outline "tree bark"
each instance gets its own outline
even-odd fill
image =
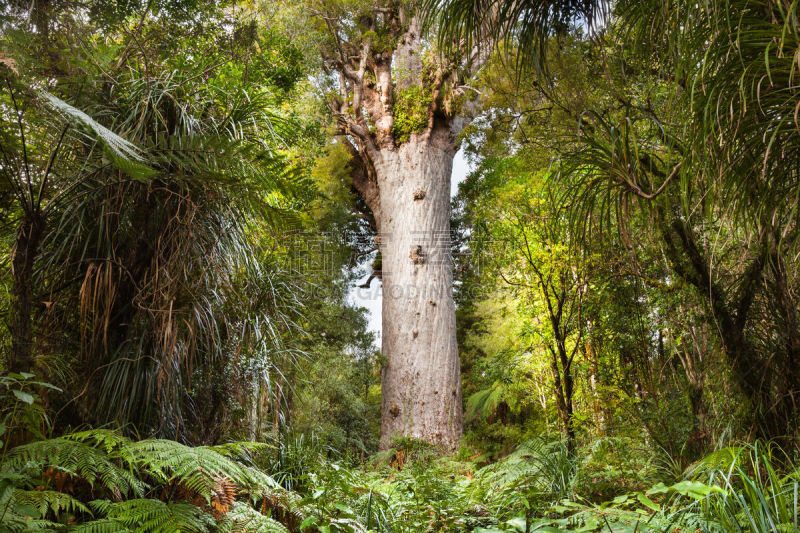
[[[327,104],[336,120],[339,139],[351,153],[350,173],[352,185],[369,211],[362,213],[377,230],[383,289],[382,354],[387,361],[382,371],[381,448],[387,448],[396,436],[417,437],[449,450],[455,449],[462,432],[463,417],[459,359],[456,338],[450,234],[450,176],[456,148],[455,136],[466,120],[463,107],[453,108],[453,97],[463,94],[457,65],[435,59],[424,65],[422,58],[427,46],[422,39],[420,22],[404,6],[388,1],[383,8],[371,8],[353,21],[362,31],[360,38],[343,42],[342,36],[351,33],[338,25],[344,13],[335,10],[322,18],[330,33],[330,41],[321,53],[327,70],[338,75],[339,94],[330,98]],[[389,35],[395,46],[390,50],[372,39],[375,32]]]
[[[34,366],[31,331],[32,311],[32,293],[34,261],[38,253],[43,231],[43,223],[39,216],[25,216],[22,221],[18,232],[13,252],[12,267],[13,286],[12,293],[11,322],[10,326],[12,343],[11,352],[10,369],[18,372],[22,371],[29,372]]]
[[[456,340],[455,307],[452,291],[452,263],[450,251],[450,181],[455,147],[449,127],[441,125],[432,129],[429,135],[414,134],[409,141],[394,149],[383,149],[375,167],[380,194],[379,243],[382,259],[383,305],[382,326],[382,353],[388,360],[382,372],[382,407],[381,446],[386,448],[395,436],[413,436],[449,449],[455,448],[461,435],[463,418],[459,358]]]
[[[554,379],[554,388],[557,408],[562,427],[567,437],[567,445],[570,452],[574,451],[575,440],[574,421],[573,396],[574,387],[570,367],[569,358],[566,353],[566,349],[561,342],[556,340],[557,350],[553,349],[552,345],[548,347],[551,353],[551,368]]]

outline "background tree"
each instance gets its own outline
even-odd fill
[[[573,398],[575,390],[573,364],[584,342],[582,306],[587,289],[589,264],[571,249],[568,228],[559,212],[550,210],[554,203],[547,197],[546,180],[532,176],[524,170],[531,162],[521,158],[510,158],[488,172],[480,195],[473,197],[472,222],[477,232],[486,233],[474,237],[475,241],[486,243],[473,247],[487,267],[525,301],[524,308],[533,316],[526,336],[533,343],[529,348],[547,352],[557,410],[570,446],[574,445],[575,436]]]

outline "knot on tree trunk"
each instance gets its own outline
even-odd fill
[[[418,265],[424,263],[424,257],[423,250],[421,245],[413,245],[410,250],[409,257],[412,261],[413,264]]]

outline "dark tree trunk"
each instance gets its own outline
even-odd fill
[[[19,229],[13,251],[12,266],[12,276],[13,280],[10,327],[12,345],[11,352],[10,369],[18,372],[22,371],[29,372],[34,366],[32,330],[33,296],[33,281],[34,263],[38,254],[44,227],[43,220],[37,215],[28,215],[23,219]]]
[[[765,282],[765,270],[779,258],[774,238],[767,232],[762,233],[753,250],[752,257],[745,266],[735,289],[726,290],[712,278],[710,264],[704,252],[698,245],[691,226],[683,219],[662,206],[657,211],[660,222],[660,230],[672,268],[678,276],[696,288],[699,294],[705,301],[715,324],[726,358],[739,389],[753,407],[755,431],[764,439],[782,438],[794,431],[795,398],[800,396],[800,382],[793,364],[789,364],[794,355],[791,349],[766,356],[758,351],[749,340],[746,333],[756,295]],[[798,335],[793,309],[785,321],[776,321],[776,333],[788,341]],[[777,304],[771,312],[781,314],[781,295],[771,294]],[[775,279],[772,285],[779,285],[781,280]]]
[[[574,386],[570,368],[569,358],[566,352],[566,348],[561,342],[556,341],[557,351],[550,347],[551,355],[551,367],[554,378],[554,386],[557,408],[562,427],[567,437],[567,444],[570,451],[574,451],[575,440],[573,398]]]

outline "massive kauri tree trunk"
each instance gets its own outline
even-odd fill
[[[318,13],[330,36],[329,48],[323,50],[324,64],[336,82],[338,94],[328,104],[337,122],[339,139],[350,151],[353,186],[369,209],[366,215],[376,232],[381,259],[380,277],[383,284],[382,352],[387,361],[382,372],[382,447],[386,447],[394,436],[414,436],[452,450],[462,434],[462,403],[459,356],[457,348],[450,245],[450,177],[456,146],[457,127],[463,122],[454,111],[459,73],[443,64],[438,55],[424,47],[418,22],[411,13],[393,1],[382,7],[370,7],[355,15],[355,25],[343,24],[342,13]]]
[[[460,436],[462,425],[462,407],[459,358],[457,348],[449,238],[450,172],[455,151],[449,127],[445,124],[433,128],[427,135],[416,135],[398,148],[383,150],[375,166],[381,206],[376,222],[379,228],[383,288],[382,351],[388,360],[382,375],[382,441],[384,446],[393,435],[410,435],[453,448]]]

